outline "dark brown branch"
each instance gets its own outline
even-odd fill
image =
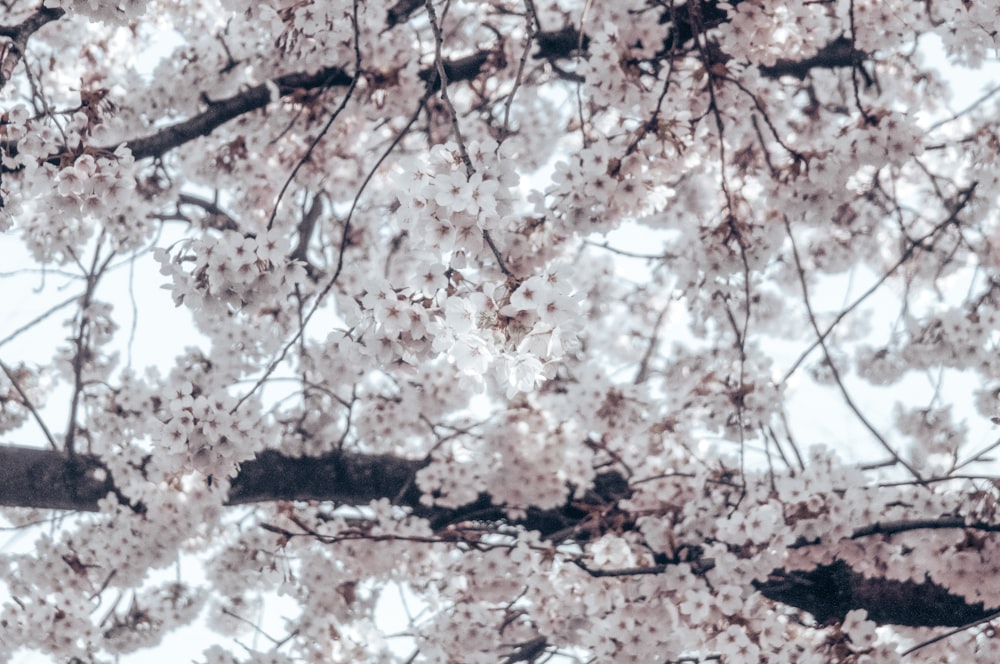
[[[272,90],[270,84],[260,84],[224,99],[211,101],[207,109],[189,119],[164,128],[151,135],[126,141],[135,159],[157,158],[178,147],[195,139],[211,134],[216,128],[242,115],[264,108],[271,102]],[[337,67],[329,67],[314,73],[293,73],[274,79],[272,83],[281,97],[287,96],[297,91],[349,86],[353,78],[344,70]],[[472,55],[443,62],[449,81],[453,82],[475,79],[491,55],[491,51],[482,51]],[[422,70],[420,76],[432,90],[438,87],[436,70],[432,67]],[[0,146],[10,157],[17,154],[16,146],[0,141]],[[50,157],[48,161],[59,164],[63,156],[58,154]],[[116,146],[108,146],[102,149],[111,153]]]
[[[323,213],[323,204],[324,192],[319,192],[314,196],[308,209],[303,214],[302,218],[297,227],[298,243],[289,255],[289,259],[300,261],[307,266],[307,270],[315,270],[308,258],[309,244],[317,221]]]
[[[364,504],[372,500],[388,498],[401,505],[419,506],[419,495],[413,482],[414,475],[424,462],[385,456],[346,454],[314,458],[298,458],[285,456],[273,451],[267,451],[241,465],[239,475],[232,481],[229,504],[236,505],[282,500],[328,500],[352,504]],[[115,488],[111,477],[100,478],[92,471],[104,467],[99,458],[78,453],[73,459],[57,451],[16,446],[0,446],[0,505],[75,511],[97,511],[99,501]]]
[[[909,626],[958,626],[970,623],[994,613],[996,609],[986,609],[982,603],[969,604],[964,599],[929,581],[917,582],[867,577],[855,571],[843,561],[836,561],[830,565],[819,566],[809,571],[794,571],[774,570],[766,582],[754,582],[757,589],[768,598],[810,612],[819,623],[841,620],[852,609],[866,609],[869,619],[879,624],[891,624]]]
[[[451,82],[471,80],[477,77],[492,53],[490,50],[483,50],[462,58],[441,61],[447,80]],[[427,83],[432,91],[438,91],[440,84],[436,64],[421,70],[419,74],[420,78]]]
[[[0,38],[6,38],[10,40],[6,49],[0,49],[0,53],[4,54],[0,58],[0,90],[4,87],[23,56],[27,46],[28,39],[43,26],[60,18],[66,13],[63,9],[42,7],[18,25],[14,26],[0,26]]]
[[[828,44],[813,56],[799,60],[780,60],[769,66],[760,65],[759,69],[764,76],[770,78],[779,78],[783,76],[792,76],[803,79],[814,69],[821,68],[832,69],[856,66],[870,57],[868,53],[853,48],[849,40],[841,37]],[[539,47],[534,55],[535,59],[545,59],[553,61],[570,58],[576,54],[580,43],[579,32],[572,26],[560,30],[548,32],[540,32],[535,36]],[[692,37],[690,23],[679,20],[676,33],[678,47]],[[671,48],[673,37],[670,37],[656,59],[667,58],[672,53]],[[725,22],[716,16],[711,22],[706,23],[706,27],[713,27]],[[589,36],[583,34],[583,50],[586,51],[589,43]],[[679,17],[683,12],[677,11]]]
[[[295,458],[272,451],[264,451],[254,460],[241,464],[239,475],[233,480],[228,501],[230,505],[237,505],[279,500],[327,500],[349,504],[364,504],[374,500],[388,498],[398,504],[412,507],[419,506],[420,495],[414,481],[416,472],[427,464],[419,460],[411,460],[385,455],[366,455],[347,453],[317,457]]]
[[[92,511],[97,509],[97,502],[114,489],[110,477],[99,479],[97,474],[102,465],[95,458],[78,454],[72,459],[58,451],[20,447],[0,446],[0,505],[75,511],[85,510]]]
[[[556,538],[569,531],[578,540],[588,536],[578,528],[591,513],[588,506],[609,510],[630,492],[625,478],[614,472],[600,474],[584,498],[555,509],[528,508],[523,519],[509,520],[503,505],[496,504],[485,492],[474,502],[456,509],[423,505],[414,477],[427,462],[386,455],[332,454],[316,458],[297,458],[266,450],[242,465],[230,488],[229,506],[288,500],[322,500],[359,506],[381,498],[411,509],[415,515],[428,519],[435,530],[463,522],[504,522]],[[753,583],[765,597],[811,613],[819,623],[842,619],[850,609],[865,609],[875,623],[915,626],[956,626],[973,622],[994,612],[979,603],[970,603],[928,580],[920,583],[866,577],[839,561],[807,571],[774,570],[766,581]],[[75,511],[96,511],[98,501],[111,493],[118,493],[111,478],[103,475],[101,460],[81,453],[72,458],[58,452],[42,449],[0,446],[0,505]],[[996,532],[1000,526],[990,523],[968,523],[954,516],[937,519],[893,522],[859,527],[853,534],[854,538],[931,528],[960,528]],[[665,564],[646,569],[596,572],[601,576],[629,576],[663,571]],[[123,503],[129,497],[119,495]]]
[[[235,221],[231,215],[224,210],[215,202],[191,194],[179,193],[177,203],[178,208],[185,205],[195,206],[205,211],[210,216],[206,222],[206,227],[214,228],[220,230],[227,230],[240,231],[240,225]]]
[[[128,141],[127,145],[136,159],[160,157],[170,150],[199,137],[206,136],[223,124],[239,116],[265,107],[271,100],[271,90],[269,84],[260,84],[225,99],[212,102],[208,109],[187,120],[165,128],[149,136]],[[341,68],[329,67],[311,74],[295,73],[276,78],[273,82],[281,96],[287,96],[298,90],[312,90],[318,88],[350,85],[352,77]]]
[[[456,509],[428,506],[421,503],[421,494],[415,483],[416,473],[428,462],[385,455],[367,455],[348,452],[317,457],[292,457],[270,450],[259,453],[256,458],[241,464],[239,474],[233,479],[227,505],[240,505],[283,500],[321,500],[361,506],[373,500],[388,499],[394,504],[411,508],[416,515],[427,518],[436,529],[466,520],[505,521],[505,509],[484,493],[474,502]],[[99,499],[116,490],[112,477],[100,479],[86,471],[104,467],[97,457],[78,454],[71,460],[60,452],[13,446],[0,446],[0,506],[21,506],[73,511],[97,511]],[[547,536],[575,525],[586,515],[577,502],[555,509],[528,508],[526,517],[514,523]],[[606,504],[624,495],[628,486],[615,472],[598,475],[593,489],[582,502]]]
[[[570,25],[559,30],[553,31],[543,31],[537,32],[535,38],[539,47],[533,58],[538,59],[562,59],[570,57],[576,53],[582,43],[578,30]],[[589,45],[589,37],[584,33],[582,45],[585,52]]]
[[[223,124],[239,116],[265,107],[271,100],[271,91],[268,84],[260,84],[223,100],[213,101],[207,110],[185,121],[165,128],[149,136],[128,141],[127,144],[136,160],[159,156],[196,138],[207,135]],[[274,79],[273,83],[282,97],[287,96],[297,91],[350,86],[353,80],[352,76],[340,67],[329,67],[312,74],[294,73]],[[451,82],[475,79],[492,52],[482,51],[472,55],[442,63]],[[428,67],[421,71],[420,77],[431,86],[437,86],[435,67]]]
[[[850,67],[868,58],[868,54],[853,48],[850,40],[841,37],[824,47],[814,56],[800,60],[778,60],[773,66],[760,66],[760,72],[768,78],[778,78],[782,76],[792,76],[803,80],[813,68],[839,68]]]
[[[423,5],[422,0],[399,0],[387,11],[387,30],[407,21],[413,13]]]
[[[962,516],[949,516],[933,519],[903,520],[872,524],[855,530],[850,538],[857,539],[873,535],[889,535],[918,530],[938,530],[968,527],[980,532],[1000,532],[1000,524],[990,523],[975,523],[969,524]]]

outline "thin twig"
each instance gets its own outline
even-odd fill
[[[926,133],[932,132],[944,125],[959,119],[963,116],[969,113],[982,104],[1000,92],[1000,84],[992,88],[968,106],[960,111],[954,113],[948,118],[943,119],[931,125],[926,131]]]
[[[80,302],[80,320],[74,340],[75,351],[72,363],[74,384],[70,407],[69,421],[65,435],[65,449],[71,459],[75,454],[75,441],[77,414],[80,399],[83,389],[84,348],[89,342],[90,321],[88,311],[99,280],[116,253],[113,248],[100,266],[100,248],[103,242],[105,235],[103,229],[98,239],[90,269],[85,271],[87,286]]]
[[[788,218],[784,216],[784,223],[791,246],[793,257],[802,291],[803,301],[810,323],[815,333],[829,368],[846,404],[862,424],[891,456],[900,465],[908,471],[918,480],[922,479],[920,474],[913,466],[908,463],[893,449],[881,434],[869,421],[854,402],[842,381],[838,370],[819,328],[810,300],[804,271]]]
[[[986,454],[1000,447],[1000,438],[998,440],[970,456],[969,458],[962,462],[955,465],[951,470],[955,471],[980,460]]]
[[[867,123],[871,124],[877,121],[864,109],[860,98],[858,76],[858,69],[860,65],[856,55],[852,55],[851,68],[851,75],[854,99],[856,105],[858,110]],[[854,0],[850,0],[849,5],[850,45],[852,54],[857,54],[856,43],[855,5]]]
[[[782,148],[797,161],[805,161],[804,155],[798,151],[788,146],[781,138],[776,128],[772,122],[766,108],[755,94],[738,80],[727,76],[722,76],[721,79],[736,86],[741,91],[750,97],[753,101],[756,108],[761,115],[773,138],[778,144]],[[762,148],[766,152],[766,148],[761,140]]]
[[[238,400],[230,413],[235,413],[244,402],[254,394],[273,373],[284,359],[289,351],[303,335],[307,325],[335,284],[343,268],[346,249],[349,243],[352,219],[360,198],[380,166],[408,133],[433,93],[433,89],[429,86],[408,121],[369,171],[356,193],[344,223],[337,264],[334,272],[304,317],[299,329],[293,337],[283,348],[278,357],[271,362],[264,373],[247,393]]]
[[[901,653],[899,657],[905,657],[921,649],[938,642],[983,623],[989,622],[1000,616],[1000,608],[979,619],[953,629],[922,642]]]
[[[191,205],[200,208],[212,216],[221,218],[223,223],[219,225],[212,225],[212,227],[221,230],[229,230],[240,231],[240,225],[231,215],[220,207],[217,201],[210,201],[194,195],[185,193],[179,193],[177,204],[178,209],[183,205]]]
[[[677,259],[678,255],[668,252],[664,252],[660,254],[650,254],[634,252],[622,249],[612,246],[606,241],[601,243],[590,240],[584,240],[583,244],[607,250],[613,253],[626,257],[651,261]]]
[[[268,640],[277,647],[289,639],[289,637],[280,640],[272,636],[265,631],[258,625],[252,621],[241,616],[226,607],[221,608],[222,613],[230,617],[251,627],[255,632]]]
[[[670,307],[670,302],[661,309],[652,327],[652,333],[643,356],[640,362],[639,369],[633,381],[633,385],[639,385],[643,383],[647,380],[649,373],[649,365],[656,347],[659,345],[659,330],[664,319]]]
[[[499,250],[488,231],[489,230],[483,229],[482,232],[482,236],[487,245],[490,249],[497,261],[501,272],[507,277],[513,277],[513,274],[506,265]]]
[[[10,342],[20,335],[43,321],[50,316],[66,306],[79,300],[81,296],[75,295],[60,303],[53,306],[46,311],[30,321],[26,323],[12,332],[6,337],[0,341],[0,347]]]
[[[750,288],[751,274],[745,241],[737,224],[736,212],[726,170],[727,162],[725,143],[725,127],[716,95],[716,77],[706,45],[702,43],[704,30],[699,5],[695,3],[688,3],[687,8],[695,45],[706,74],[706,86],[709,96],[709,109],[714,119],[718,136],[718,146],[720,185],[725,199],[726,211],[726,223],[738,247],[743,269],[743,317],[742,326],[738,326],[731,312],[730,317],[736,338],[735,346],[739,354],[738,398],[735,402],[740,449],[740,472],[741,478],[745,477],[745,413],[746,343],[751,315],[751,293]],[[733,508],[737,509],[745,495],[746,488],[744,483],[743,489]]]
[[[355,54],[354,73],[349,86],[343,98],[319,133],[316,135],[287,178],[277,196],[266,227],[269,232],[271,230],[281,201],[286,191],[303,165],[310,159],[313,151],[330,129],[332,125],[351,99],[361,75],[362,68],[361,64],[362,60],[359,43],[360,39],[358,23],[358,0],[354,0],[352,21],[354,34],[354,50]]]
[[[575,93],[577,105],[582,143],[582,147],[585,149],[589,147],[590,143],[587,133],[587,126],[584,115],[584,109],[582,89],[585,80],[582,76],[578,76],[576,80],[577,84],[575,88]],[[591,8],[593,0],[586,0],[581,14],[580,23],[580,27],[577,33],[576,53],[575,58],[578,66],[582,58],[586,36],[584,28]],[[576,76],[576,71],[572,73]]]
[[[54,450],[59,451],[59,447],[44,421],[12,371],[1,359],[0,362],[0,368],[10,381],[20,396],[23,404],[29,411],[36,421]]]
[[[523,74],[534,39],[536,28],[540,30],[533,0],[524,0],[526,11],[526,40],[518,66],[513,87],[505,102],[503,125],[498,142],[498,147],[509,134],[509,121],[512,104],[516,93],[522,82]]]
[[[948,217],[934,226],[931,230],[922,236],[910,242],[907,248],[893,266],[888,270],[868,289],[857,298],[847,307],[843,309],[809,347],[802,353],[785,373],[779,384],[785,384],[813,350],[821,344],[841,321],[875,292],[899,269],[910,259],[918,247],[923,247],[925,243],[950,225],[956,222],[957,216],[966,206],[979,182],[974,182],[961,192]]]
[[[461,158],[466,168],[466,175],[468,179],[476,172],[466,148],[459,124],[457,114],[454,106],[447,91],[448,79],[442,55],[443,35],[439,25],[433,4],[433,0],[426,0],[425,4],[435,39],[435,64],[440,83],[441,95],[442,99],[449,111]]]

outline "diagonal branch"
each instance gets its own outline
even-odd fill
[[[10,40],[5,49],[0,51],[0,90],[4,87],[26,51],[28,39],[43,26],[60,18],[65,14],[65,10],[58,8],[41,7],[33,14],[16,26],[0,26],[0,38],[6,38]]]
[[[23,406],[27,408],[36,421],[54,451],[60,449],[44,420],[21,385],[17,375],[0,359],[0,370],[8,379],[20,397]]]
[[[792,256],[802,294],[802,299],[810,325],[814,332],[825,359],[827,365],[845,403],[858,420],[890,455],[896,463],[903,467],[918,481],[922,479],[921,475],[915,467],[904,459],[888,442],[864,414],[852,398],[841,377],[825,339],[824,334],[820,329],[810,298],[805,272],[788,217],[784,216],[784,223],[787,236],[790,242]]]
[[[223,124],[241,115],[264,108],[272,101],[272,86],[265,82],[225,99],[212,102],[208,109],[187,120],[167,127],[149,136],[128,141],[127,145],[136,159],[155,158],[198,137],[206,136]],[[287,96],[298,90],[310,90],[319,88],[350,85],[354,78],[340,67],[328,67],[312,74],[294,73],[274,79],[273,83],[280,96]]]
[[[349,86],[355,78],[341,67],[328,67],[313,73],[292,73],[252,87],[224,99],[211,101],[206,110],[186,120],[166,127],[150,135],[125,141],[135,159],[159,158],[168,152],[200,137],[207,136],[220,126],[238,117],[266,107],[272,100],[272,94],[276,90],[279,97],[289,96],[297,91]],[[470,80],[478,76],[492,51],[483,51],[466,57],[445,61],[443,65],[450,82]],[[439,84],[436,68],[430,67],[420,72],[420,76],[433,91]],[[15,156],[17,151],[16,145],[8,142],[0,142],[0,148],[9,156]],[[48,162],[58,164],[63,155],[57,154],[49,157]],[[117,146],[107,146],[101,149],[111,152]]]

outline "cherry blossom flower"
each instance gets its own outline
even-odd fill
[[[256,245],[255,252],[258,259],[266,264],[273,265],[279,265],[285,262],[291,249],[291,244],[282,230],[278,229],[271,229],[262,236],[256,237]]]
[[[867,612],[861,609],[849,611],[845,617],[841,628],[851,641],[851,648],[855,651],[864,651],[870,649],[874,643],[876,636],[875,631],[876,623],[866,620]]]

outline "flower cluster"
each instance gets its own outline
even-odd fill
[[[127,21],[140,18],[144,15],[146,7],[146,0],[125,0],[112,7],[92,0],[51,0],[45,7],[62,8],[74,13],[89,17],[95,20],[113,25],[124,25]]]
[[[187,245],[185,249],[172,256],[167,249],[158,248],[153,255],[161,265],[160,272],[172,280],[171,288],[175,304],[184,304],[195,310],[205,307],[227,307],[231,310],[256,310],[276,301],[282,301],[295,285],[304,281],[305,272],[301,264],[288,258],[290,243],[279,230],[271,230],[256,236],[227,230],[217,237],[206,236]],[[185,270],[181,263],[192,259],[193,265],[190,271]]]
[[[729,19],[714,31],[721,48],[727,53],[741,60],[772,66],[780,59],[810,56],[826,44],[826,25],[828,17],[825,11],[810,5],[794,5],[767,3],[750,6],[734,3],[724,3]]]
[[[557,271],[546,275],[528,278],[512,289],[498,287],[492,290],[492,298],[481,292],[462,297],[450,297],[445,302],[443,316],[437,317],[433,326],[435,348],[445,352],[461,373],[474,379],[482,379],[492,367],[509,397],[519,392],[530,392],[544,380],[547,369],[564,357],[566,352],[575,348],[580,322],[579,302],[572,297],[572,290],[560,280]]]
[[[425,164],[409,163],[398,174],[398,220],[403,230],[408,232],[416,248],[437,256],[448,256],[457,251],[479,256],[485,249],[482,237],[484,231],[506,231],[514,199],[514,189],[520,179],[509,160],[505,159],[505,148],[494,141],[470,142],[467,152],[473,171],[469,171],[457,146],[450,144],[438,146],[431,151]]]
[[[156,450],[164,459],[177,458],[181,462],[180,469],[194,469],[205,475],[216,475],[221,479],[235,475],[240,462],[253,457],[256,451],[267,448],[271,441],[267,427],[237,414],[237,399],[224,392],[205,395],[189,381],[177,383],[170,399],[165,405],[164,419],[161,430],[153,435]]]

